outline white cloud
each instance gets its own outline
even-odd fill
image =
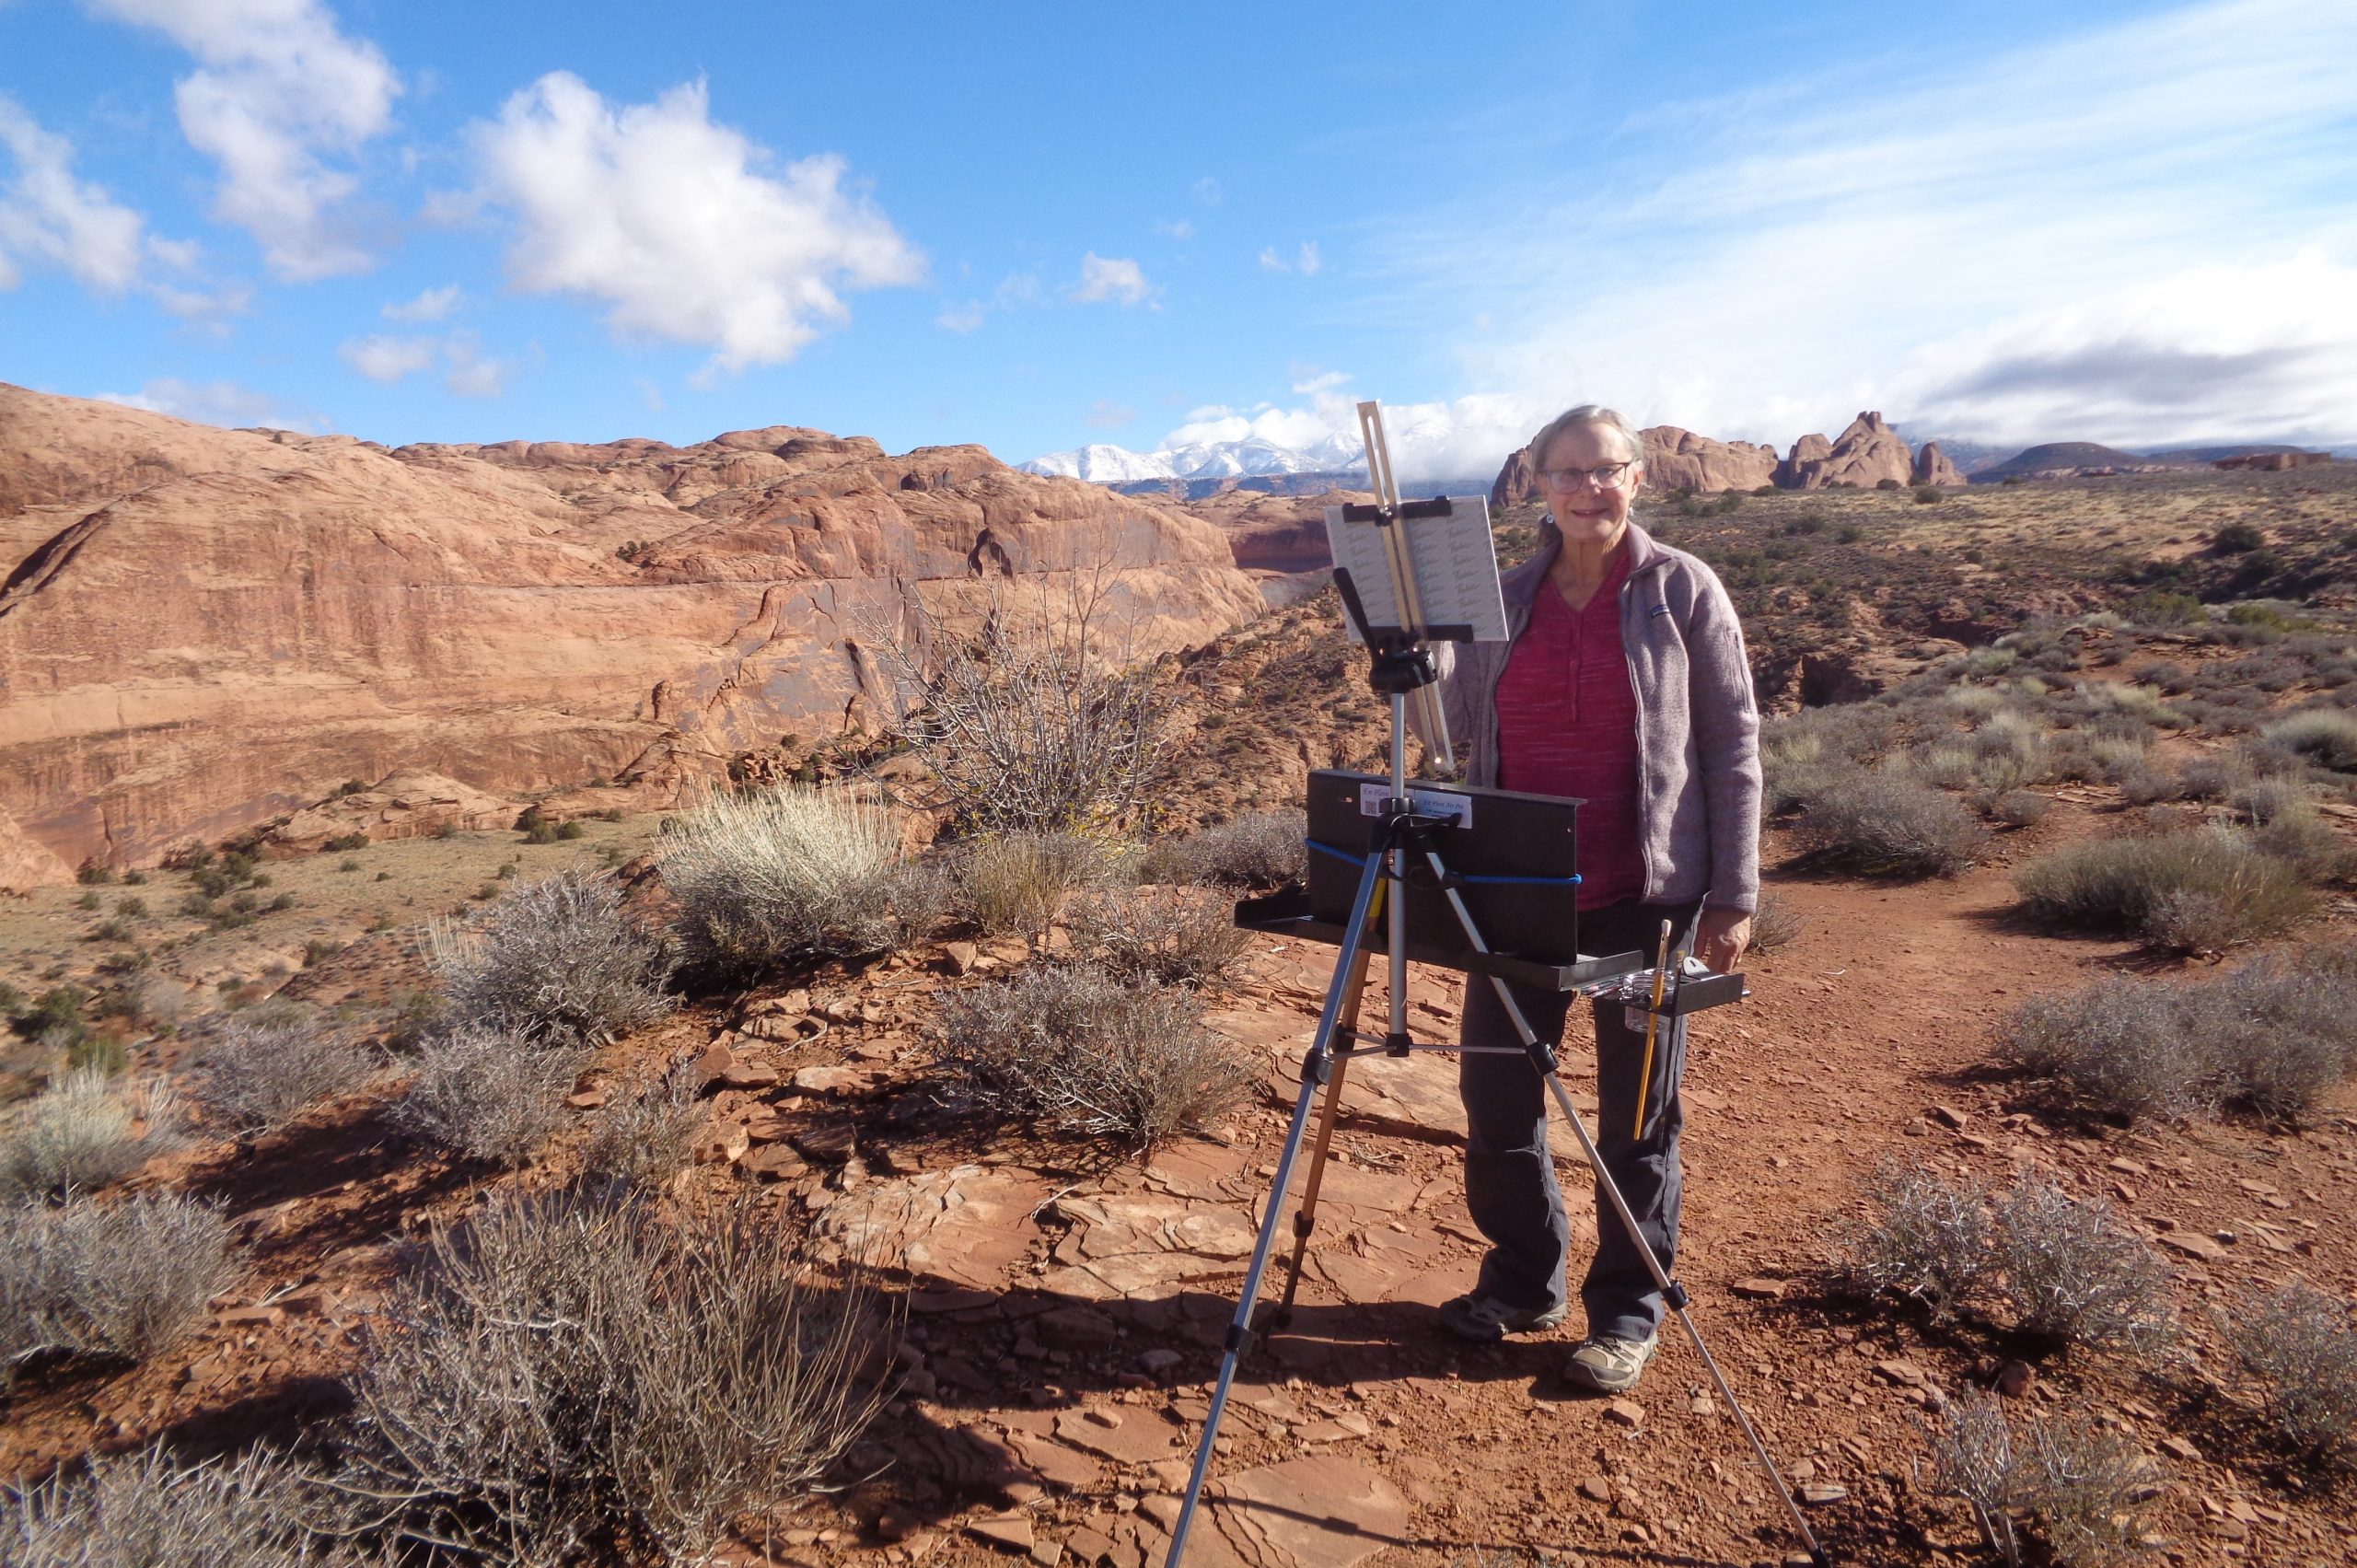
[[[412,323],[422,323],[443,320],[457,308],[463,297],[459,285],[453,284],[442,287],[426,289],[410,300],[386,304],[380,312],[387,319]]]
[[[1092,251],[1083,257],[1079,282],[1072,291],[1071,297],[1081,302],[1110,301],[1128,307],[1149,301],[1156,291],[1146,280],[1139,263],[1135,260],[1100,257]]]
[[[177,85],[176,101],[182,132],[194,148],[215,161],[222,172],[215,209],[222,219],[246,228],[261,243],[268,266],[282,278],[306,280],[365,271],[374,259],[347,206],[361,186],[356,174],[327,159],[347,159],[389,126],[400,78],[372,42],[346,37],[320,0],[85,0],[99,14],[162,30],[202,64]]]
[[[1155,233],[1182,242],[1194,238],[1197,230],[1190,221],[1180,219],[1167,222],[1157,221],[1152,226]]]
[[[410,375],[430,368],[438,357],[439,344],[432,338],[403,338],[383,334],[348,341],[340,345],[337,357],[358,374],[379,384],[392,384]]]
[[[963,335],[978,331],[987,320],[987,310],[980,300],[969,300],[960,304],[946,307],[935,318],[935,324],[945,330]]]
[[[495,398],[505,394],[507,379],[515,368],[511,363],[484,356],[473,338],[467,334],[455,334],[444,344],[444,354],[447,368],[444,387],[454,395],[473,398]]]
[[[1205,206],[1219,206],[1225,202],[1225,192],[1220,181],[1215,177],[1204,176],[1195,180],[1190,187],[1190,192],[1195,201]]]
[[[1384,405],[1386,437],[1398,472],[1408,480],[1489,480],[1507,454],[1526,442],[1552,410],[1516,397],[1475,395],[1448,401]],[[1360,398],[1340,390],[1351,377],[1333,371],[1295,386],[1307,402],[1291,408],[1265,402],[1244,410],[1218,404],[1197,408],[1161,441],[1164,448],[1257,437],[1294,450],[1306,450],[1339,435],[1355,446],[1361,432],[1355,407]]]
[[[1534,194],[1524,180],[1443,211],[1411,214],[1369,249],[1388,259],[1388,285],[1365,310],[1389,331],[1424,331],[1459,343],[1465,379],[1544,405],[1608,401],[1638,418],[1781,444],[1873,406],[1921,430],[2014,443],[2074,436],[2143,446],[2230,434],[2357,441],[2346,293],[2357,250],[2344,193],[2355,183],[2357,11],[2341,0],[2212,0],[1964,61],[1878,65],[1879,78],[1836,75],[1633,120],[1562,192]]]
[[[849,317],[838,289],[911,284],[923,276],[923,259],[865,196],[845,187],[843,160],[826,155],[784,164],[734,129],[713,122],[702,83],[682,84],[650,104],[613,106],[571,74],[557,71],[509,99],[496,122],[473,128],[481,201],[512,213],[517,227],[506,259],[510,277],[526,291],[571,294],[606,304],[608,324],[621,336],[707,345],[714,351],[707,371],[787,361],[826,324]]]
[[[0,144],[15,168],[0,183],[0,287],[13,287],[24,267],[41,266],[67,273],[85,286],[104,294],[120,294],[139,283],[144,262],[155,248],[143,243],[144,220],[138,213],[114,201],[102,188],[75,180],[72,171],[74,149],[68,139],[44,130],[14,100],[0,95]],[[176,259],[188,253],[173,246],[167,253]]]
[[[1299,248],[1295,266],[1303,276],[1314,276],[1322,270],[1322,258],[1318,245],[1313,241],[1305,241]]]
[[[1120,429],[1134,422],[1138,412],[1133,408],[1105,400],[1098,400],[1093,404],[1087,422],[1091,427],[1102,429]]]
[[[226,380],[194,384],[173,377],[149,379],[137,393],[99,392],[97,400],[197,422],[226,427],[267,426],[315,431],[324,427],[317,415],[288,412],[271,395]]]

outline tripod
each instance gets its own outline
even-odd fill
[[[1349,1061],[1357,1054],[1404,1056],[1413,1050],[1482,1050],[1526,1055],[1543,1083],[1670,1310],[1677,1316],[1817,1565],[1829,1564],[1780,1470],[1690,1316],[1689,1293],[1663,1268],[1561,1079],[1555,1045],[1538,1039],[1504,976],[1528,969],[1493,956],[1434,840],[1452,819],[1419,811],[1408,785],[1404,743],[1410,694],[1430,704],[1437,664],[1414,627],[1371,629],[1347,569],[1335,575],[1346,608],[1374,656],[1369,681],[1390,707],[1389,790],[1344,923],[1334,939],[1305,923],[1300,929],[1313,940],[1337,939],[1340,950],[1312,1043],[1302,1063],[1300,1088],[1248,1265],[1165,1565],[1179,1568],[1237,1371],[1254,1336],[1254,1313],[1315,1101],[1322,1088],[1327,1098],[1301,1209],[1295,1214],[1293,1268],[1271,1327],[1282,1327],[1290,1315]],[[1428,875],[1445,900],[1465,946],[1457,967],[1488,979],[1519,1041],[1519,1047],[1418,1046],[1407,1031],[1408,882],[1411,868]],[[1680,972],[1671,994],[1666,961],[1646,974],[1641,954],[1559,969],[1567,988],[1591,996],[1612,993],[1661,1018],[1741,996],[1740,976],[1714,977],[1689,984]],[[1378,1041],[1357,1030],[1360,1002],[1373,954],[1371,937],[1379,907],[1387,924],[1387,1024]],[[1405,510],[1395,502],[1367,509],[1389,530]],[[1369,429],[1371,455],[1381,441],[1377,424]],[[1412,580],[1396,600],[1413,603]]]

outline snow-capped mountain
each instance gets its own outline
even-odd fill
[[[1356,438],[1338,434],[1324,438],[1305,450],[1283,447],[1256,436],[1234,441],[1193,444],[1140,453],[1113,445],[1097,444],[1046,455],[1015,466],[1024,471],[1114,485],[1155,480],[1194,480],[1306,473],[1350,473],[1364,468],[1363,446]]]

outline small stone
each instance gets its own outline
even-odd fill
[[[285,1315],[283,1309],[276,1306],[252,1306],[227,1309],[219,1315],[218,1321],[223,1327],[274,1327],[283,1321]]]
[[[1876,1374],[1894,1385],[1910,1388],[1922,1388],[1927,1379],[1922,1369],[1911,1363],[1901,1359],[1890,1359],[1876,1363],[1874,1369]]]
[[[1944,1105],[1931,1107],[1929,1113],[1932,1119],[1952,1130],[1960,1131],[1966,1127],[1970,1119],[1969,1114],[1958,1109]]]
[[[1612,1500],[1613,1491],[1610,1481],[1603,1476],[1592,1475],[1578,1482],[1578,1490],[1591,1500],[1600,1503],[1608,1503]]]
[[[1818,1481],[1805,1484],[1799,1488],[1798,1496],[1802,1503],[1811,1505],[1825,1505],[1846,1499],[1849,1494],[1847,1488],[1838,1483]]]
[[[1061,1542],[1041,1539],[1034,1541],[1029,1552],[1030,1558],[1042,1568],[1055,1568],[1063,1554],[1064,1549]]]
[[[820,1121],[795,1131],[789,1135],[793,1146],[810,1158],[826,1163],[838,1163],[848,1159],[855,1148],[856,1135],[854,1127],[848,1121]]]
[[[569,1107],[579,1109],[593,1109],[604,1105],[609,1098],[609,1090],[603,1086],[598,1086],[567,1096],[565,1102]]]
[[[741,1088],[756,1088],[771,1086],[779,1082],[781,1075],[777,1068],[771,1063],[739,1059],[731,1063],[722,1073],[720,1081],[727,1086]]]
[[[2178,1435],[2171,1435],[2159,1440],[2158,1446],[2163,1452],[2183,1462],[2191,1463],[2200,1461],[2201,1455],[2198,1447],[2188,1439]]]
[[[1122,1423],[1122,1417],[1120,1412],[1105,1407],[1092,1407],[1083,1411],[1084,1419],[1100,1427],[1110,1430],[1119,1428]]]
[[[1706,1395],[1699,1395],[1689,1400],[1688,1408],[1692,1414],[1704,1417],[1714,1416],[1717,1412],[1717,1407],[1713,1400]]]
[[[689,1075],[699,1089],[708,1089],[720,1081],[736,1059],[732,1049],[724,1043],[714,1043],[694,1060],[689,1070]]]
[[[1787,1288],[1785,1282],[1761,1277],[1755,1277],[1736,1282],[1730,1288],[1735,1295],[1747,1299],[1780,1300]]]
[[[2205,1261],[2219,1261],[2228,1256],[2226,1248],[2209,1237],[2189,1230],[2176,1229],[2164,1232],[2159,1238],[2161,1245]]]
[[[1930,1124],[1922,1118],[1912,1118],[1903,1124],[1901,1131],[1904,1135],[1911,1137],[1919,1137],[1927,1136],[1931,1131]]]
[[[1142,1371],[1157,1376],[1174,1369],[1183,1363],[1184,1357],[1181,1353],[1166,1347],[1147,1351],[1137,1358],[1137,1365]]]
[[[962,976],[972,970],[979,954],[976,945],[970,941],[956,940],[944,944],[944,958],[950,973]]]
[[[696,1138],[693,1154],[694,1161],[700,1164],[734,1163],[743,1157],[751,1144],[743,1124],[731,1121],[710,1123]]]
[[[742,1169],[756,1177],[778,1180],[790,1179],[804,1174],[810,1168],[796,1152],[783,1144],[764,1144],[741,1161]]]
[[[2003,1397],[2016,1399],[2024,1398],[2031,1391],[2035,1382],[2035,1371],[2028,1364],[2019,1361],[2011,1361],[2004,1364],[1998,1371],[1995,1381],[1997,1391]]]
[[[916,1521],[908,1516],[893,1511],[888,1511],[878,1516],[875,1525],[875,1533],[880,1539],[889,1542],[904,1541],[916,1529]]]
[[[1643,1407],[1631,1400],[1617,1399],[1608,1402],[1605,1408],[1604,1418],[1624,1427],[1634,1428],[1642,1424],[1644,1418]]]
[[[1033,1547],[1035,1539],[1029,1516],[1024,1513],[987,1517],[968,1522],[965,1527],[969,1533],[994,1545],[1016,1551],[1029,1552]]]

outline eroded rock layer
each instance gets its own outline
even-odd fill
[[[342,782],[423,769],[486,791],[528,791],[612,776],[709,777],[737,750],[876,718],[877,669],[863,651],[922,610],[940,619],[973,615],[1000,595],[1110,577],[1110,606],[1140,657],[1202,643],[1259,612],[1263,601],[1212,525],[1083,482],[1018,473],[971,445],[888,455],[875,441],[787,426],[732,433],[687,448],[647,440],[382,447],[346,437],[224,429],[0,385],[0,819],[30,844],[5,857],[12,866],[144,862],[186,838],[226,834],[317,800]]]

